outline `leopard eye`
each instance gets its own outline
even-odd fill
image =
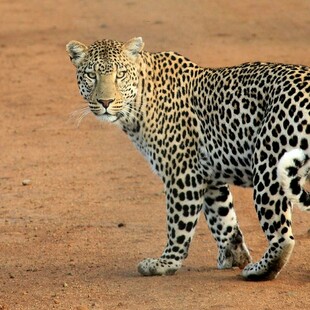
[[[86,72],[85,74],[87,78],[91,79],[92,80],[96,79],[96,73],[94,72]]]
[[[116,74],[117,79],[121,79],[124,78],[125,74],[126,76],[126,71],[125,70],[117,72],[117,76]]]

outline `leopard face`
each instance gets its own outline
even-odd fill
[[[91,111],[101,120],[115,122],[125,115],[130,114],[131,106],[137,96],[139,76],[138,73],[138,62],[143,46],[142,38],[135,38],[125,44],[115,41],[109,40],[97,41],[88,47],[77,41],[72,41],[67,44],[67,50],[72,62],[77,67],[77,76],[78,86],[81,94],[88,103]]]

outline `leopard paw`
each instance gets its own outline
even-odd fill
[[[182,266],[181,262],[174,260],[160,258],[158,259],[148,258],[141,261],[138,265],[138,272],[143,275],[145,276],[164,275],[172,275]]]

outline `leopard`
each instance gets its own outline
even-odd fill
[[[200,214],[204,214],[206,221],[217,246],[217,269],[241,268],[241,278],[252,281],[271,280],[276,278],[291,256],[295,242],[292,230],[292,209],[294,204],[304,211],[310,211],[310,196],[306,187],[309,180],[310,162],[310,68],[304,65],[262,62],[249,62],[234,66],[213,68],[202,67],[176,52],[149,52],[144,50],[144,40],[140,37],[135,37],[125,42],[105,39],[86,45],[78,41],[70,41],[66,46],[66,50],[76,70],[77,83],[80,93],[86,102],[88,111],[100,121],[113,123],[125,133],[147,160],[153,170],[163,182],[167,214],[167,242],[160,257],[143,259],[136,268],[142,276],[173,275],[180,269],[188,254]],[[259,222],[267,240],[267,248],[258,262],[253,262],[238,221],[230,186],[253,187],[253,201]]]

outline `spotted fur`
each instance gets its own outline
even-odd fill
[[[167,211],[167,244],[160,258],[147,258],[138,265],[138,271],[144,275],[174,274],[187,256],[201,210],[218,245],[218,268],[243,267],[242,275],[248,280],[263,280],[275,278],[290,257],[294,244],[291,222],[291,201],[309,211],[309,195],[302,186],[309,172],[310,140],[310,69],[304,66],[254,62],[232,67],[213,69],[200,67],[184,57],[173,52],[150,53],[144,51],[142,38],[135,38],[125,43],[111,40],[98,41],[88,47],[76,41],[68,43],[67,50],[73,63],[77,68],[77,80],[81,94],[89,104],[89,108],[99,119],[115,123],[125,132],[144,155],[165,184]],[[259,262],[253,263],[238,224],[231,193],[227,184],[233,184],[245,187],[254,187],[254,201],[260,224],[270,244]]]

